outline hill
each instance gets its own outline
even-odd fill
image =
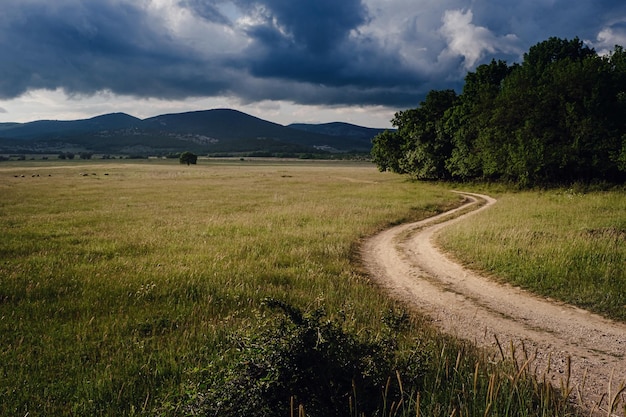
[[[275,153],[370,152],[372,138],[383,129],[373,129],[342,123],[335,123],[320,125],[309,125],[301,124],[286,126],[271,122],[231,109],[208,110],[160,115],[142,120],[124,113],[107,114],[84,120],[64,121],[43,120],[26,123],[0,123],[0,152],[11,153],[78,151],[101,153],[146,154],[164,154],[189,150],[200,153]]]
[[[119,129],[131,127],[141,122],[141,120],[123,113],[115,113],[99,116],[89,119],[70,121],[64,121],[42,120],[25,123],[5,123],[0,126],[0,137],[16,139],[30,139],[60,137],[75,134],[114,129]]]
[[[350,137],[367,141],[371,141],[372,138],[382,132],[390,129],[374,128],[369,128],[343,122],[330,122],[332,123],[315,124],[295,123],[288,125],[288,127],[300,130],[326,135],[344,137]]]
[[[343,138],[346,144],[350,144],[355,149],[364,149],[371,150],[372,140],[375,136],[387,129],[369,128],[343,122],[330,122],[332,123],[316,124],[295,123],[287,126],[298,130],[334,137]]]

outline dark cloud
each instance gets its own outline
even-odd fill
[[[200,17],[214,23],[227,25],[231,25],[232,23],[229,18],[224,15],[220,10],[218,6],[219,3],[207,0],[184,0],[179,3],[181,7],[195,11]]]
[[[42,3],[25,2],[5,10],[0,20],[0,27],[3,33],[0,42],[1,54],[14,58],[0,63],[0,78],[6,81],[0,92],[3,97],[15,96],[32,88],[54,89],[60,87],[71,93],[90,93],[107,88],[120,93],[143,94],[155,93],[161,87],[165,96],[178,89],[176,81],[185,82],[185,73],[196,64],[180,45],[174,44],[160,28],[152,26],[141,9],[127,3],[59,1]]]
[[[316,56],[323,56],[339,44],[348,38],[351,31],[366,23],[369,17],[367,9],[361,0],[326,0],[304,1],[282,0],[260,0],[255,2],[241,1],[237,3],[251,14],[255,14],[259,19],[258,23],[249,32],[254,39],[264,44],[278,36],[289,44],[303,49]],[[269,31],[274,32],[274,36],[266,37]]]
[[[248,5],[246,11],[256,17],[255,23],[245,29],[252,42],[242,55],[239,65],[249,68],[250,73],[256,77],[274,79],[296,83],[307,83],[317,87],[318,93],[314,95],[310,89],[289,90],[299,102],[312,104],[327,103],[331,104],[346,103],[387,104],[415,102],[416,89],[422,95],[426,78],[407,65],[395,51],[387,51],[378,41],[360,33],[359,28],[372,20],[368,10],[361,0],[321,0],[315,1],[267,0]]]
[[[285,100],[303,104],[380,104],[401,107],[416,105],[428,90],[435,88],[458,88],[467,70],[493,58],[515,61],[532,45],[551,36],[571,38],[577,36],[603,48],[611,48],[613,42],[625,39],[626,5],[623,1],[574,2],[562,0],[535,2],[449,0],[445,2],[413,0],[174,0],[155,2],[139,2],[132,0],[4,0],[0,19],[0,98],[16,97],[32,89],[62,89],[69,94],[91,94],[103,90],[140,97],[177,98],[226,95],[239,97],[242,101]]]
[[[580,1],[561,0],[530,2],[518,1],[510,1],[496,2],[485,0],[473,2],[471,7],[474,13],[474,23],[488,28],[492,31],[499,34],[515,34],[523,41],[525,49],[552,36],[570,39],[576,37],[583,39],[594,39],[601,30],[613,20],[626,19],[626,2],[618,0]]]

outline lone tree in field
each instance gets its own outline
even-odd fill
[[[197,155],[193,154],[192,152],[187,151],[182,153],[181,154],[179,158],[180,163],[182,164],[186,163],[188,165],[197,163]]]

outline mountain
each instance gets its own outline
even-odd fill
[[[278,153],[361,152],[370,152],[372,138],[382,130],[362,127],[345,123],[333,123],[321,125],[298,124],[286,126],[271,122],[231,109],[209,110],[160,115],[142,120],[124,113],[107,114],[88,119],[71,121],[59,121],[43,120],[26,123],[0,123],[0,153],[54,152],[66,150],[104,153],[163,154],[188,150],[200,153],[236,153],[255,152]]]
[[[287,126],[296,129],[325,135],[343,137],[349,137],[366,141],[371,141],[372,138],[388,129],[376,128],[369,128],[343,122],[330,122],[332,123],[316,124],[294,123]]]
[[[25,123],[5,123],[0,126],[0,137],[19,139],[25,139],[48,138],[56,136],[60,137],[79,133],[83,133],[106,130],[127,128],[142,122],[141,120],[132,116],[122,113],[113,113],[88,119],[72,121],[61,121],[43,120]]]
[[[143,127],[170,132],[203,134],[218,138],[227,139],[268,137],[281,137],[285,135],[285,127],[281,125],[260,119],[236,110],[226,109],[216,109],[212,110],[188,112],[186,113],[168,114],[145,119]]]
[[[290,128],[326,136],[341,138],[345,145],[350,147],[355,150],[366,149],[368,153],[372,145],[372,139],[377,135],[387,129],[364,127],[342,122],[334,122],[322,124],[312,124],[296,123],[288,125]]]

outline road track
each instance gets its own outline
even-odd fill
[[[429,317],[440,330],[453,336],[473,342],[480,347],[491,348],[514,346],[516,351],[524,349],[533,355],[532,368],[539,377],[544,377],[557,387],[566,382],[568,373],[573,401],[590,412],[607,416],[607,402],[626,381],[626,324],[617,323],[576,307],[535,295],[516,287],[500,283],[467,269],[455,262],[435,245],[435,236],[443,228],[456,222],[466,221],[478,212],[489,209],[497,201],[488,196],[470,193],[459,193],[467,199],[462,206],[422,221],[395,226],[367,239],[361,247],[361,259],[370,277],[393,296]],[[621,401],[620,410],[626,405],[626,393],[618,396]],[[624,411],[617,411],[617,415],[623,416]]]

